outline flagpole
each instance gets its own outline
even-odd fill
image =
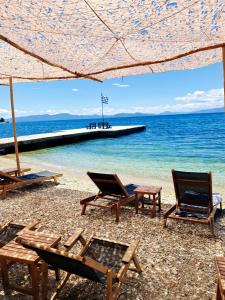
[[[103,106],[104,102],[103,104],[103,95],[101,92],[101,96],[102,110],[102,115],[103,127],[104,125],[104,119]]]

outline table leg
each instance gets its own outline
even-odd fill
[[[160,213],[161,209],[161,192],[159,192],[158,197],[158,210]]]
[[[11,294],[10,293],[9,283],[8,268],[6,259],[2,258],[0,260],[1,266],[2,282],[5,295]]]
[[[39,296],[39,273],[38,266],[36,264],[32,264],[34,265],[31,265],[31,272],[32,288],[33,298],[34,300],[38,300],[40,299]]]
[[[41,285],[42,293],[42,300],[46,300],[47,299],[48,285],[48,265],[47,263],[43,263],[41,266],[42,276],[42,287]]]
[[[154,218],[156,215],[156,196],[154,193],[153,198],[153,211],[152,209],[153,214],[152,214]]]
[[[138,214],[138,210],[139,198],[138,194],[137,193],[135,196],[135,208],[136,214]]]

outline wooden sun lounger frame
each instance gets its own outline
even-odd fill
[[[96,196],[91,196],[80,201],[80,203],[82,206],[81,216],[85,214],[86,208],[89,204],[89,206],[97,207],[105,209],[106,208],[110,208],[112,212],[114,210],[115,210],[116,218],[116,222],[119,222],[120,218],[121,205],[122,206],[123,206],[130,202],[135,200],[135,194],[131,195],[128,194],[121,181],[117,175],[115,174],[111,174],[114,178],[114,180],[111,180],[111,182],[115,182],[116,181],[119,186],[120,186],[124,193],[124,196],[122,196],[111,194],[106,195],[102,193],[101,194],[101,190]],[[98,199],[102,199],[110,201],[114,203],[107,205],[93,203]],[[103,182],[105,180],[103,179],[99,180],[99,181]],[[108,178],[106,182],[110,182],[110,180]],[[98,180],[99,179],[95,180],[98,181]],[[88,171],[87,174],[89,173]]]
[[[214,219],[217,208],[217,206],[213,206],[212,191],[212,176],[211,172],[208,173],[209,177],[210,178],[206,181],[201,181],[201,184],[209,185],[209,193],[210,197],[209,202],[209,206],[206,216],[207,214],[207,219],[200,219],[188,217],[183,217],[173,214],[176,210],[180,208],[179,203],[179,196],[176,184],[179,183],[184,183],[188,181],[192,184],[198,185],[200,182],[199,180],[190,180],[176,179],[174,174],[175,170],[172,170],[172,175],[174,184],[176,199],[176,204],[166,211],[163,217],[164,219],[164,228],[168,227],[167,226],[167,220],[168,218],[173,219],[179,221],[179,220],[187,222],[198,223],[209,226],[211,230],[211,232],[213,236],[215,235],[214,230]],[[222,202],[220,202],[220,208],[222,212]],[[196,208],[192,210],[196,211]],[[199,212],[203,212],[200,209]],[[191,211],[191,208],[188,209]]]
[[[25,246],[37,247],[51,253],[54,253],[80,261],[84,265],[94,270],[103,273],[107,277],[106,284],[106,300],[116,300],[119,294],[121,288],[126,279],[128,270],[140,273],[143,272],[137,258],[135,252],[140,241],[134,241],[130,244],[121,243],[116,241],[105,239],[101,239],[93,235],[86,242],[82,234],[84,230],[79,227],[75,232],[64,244],[64,250],[60,250],[44,246],[40,244],[34,242],[30,242],[23,239],[19,237],[15,240]],[[102,264],[84,255],[93,241],[94,240],[107,241],[128,247],[122,259],[122,265],[118,273],[114,272]],[[51,297],[51,300],[54,300],[58,295],[66,283],[72,273],[66,273],[66,275],[60,282],[54,293]],[[79,255],[75,255],[69,252],[69,251],[79,240],[83,247],[84,248],[80,251]],[[45,271],[46,277],[43,281],[42,292],[42,299],[46,300],[47,294],[47,290],[48,272],[49,271]],[[48,265],[44,261],[44,269],[48,270]],[[113,287],[113,279],[116,279],[115,287]],[[133,261],[134,267],[129,266]]]
[[[2,190],[2,197],[3,201],[6,197],[7,190],[8,191],[13,190],[30,185],[36,183],[40,183],[49,180],[53,179],[56,185],[58,183],[57,180],[57,178],[63,176],[63,174],[57,173],[54,174],[54,175],[39,177],[41,178],[23,180],[15,176],[13,176],[7,173],[0,171],[0,177],[3,176],[10,179],[14,183],[4,184],[0,185],[0,190]]]
[[[225,300],[225,257],[221,256],[217,256],[215,257],[215,261],[217,276],[217,283],[216,296],[216,300]]]
[[[19,176],[19,174],[17,173],[19,173],[17,168],[9,168],[5,169],[1,169],[0,172],[9,174],[10,175]],[[24,173],[31,171],[31,168],[21,168],[20,171],[21,174],[24,175]]]

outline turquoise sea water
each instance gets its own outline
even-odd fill
[[[69,145],[46,149],[24,154],[26,156],[32,155],[36,159],[70,168],[75,168],[85,173],[88,170],[132,175],[136,177],[150,177],[161,178],[167,180],[171,175],[171,168],[183,170],[198,171],[212,171],[214,180],[221,186],[225,183],[225,116],[222,112],[216,114],[196,114],[168,116],[157,116],[107,119],[113,125],[134,125],[143,124],[147,126],[146,131],[117,138],[113,138],[93,140]],[[37,133],[50,132],[58,130],[84,127],[91,120],[70,120],[68,121],[29,122],[17,124],[17,131],[18,135],[24,135]],[[11,124],[0,125],[0,138],[12,135]]]

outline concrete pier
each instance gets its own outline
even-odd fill
[[[100,138],[112,138],[142,131],[146,129],[146,126],[142,125],[136,126],[114,126],[108,129],[89,129],[83,128],[79,129],[65,130],[49,133],[29,135],[27,136],[18,136],[18,144],[20,152],[30,151],[52,147],[57,146],[80,142],[83,141]],[[7,154],[14,153],[15,151],[13,138],[5,138],[0,140],[0,147],[1,153]]]

